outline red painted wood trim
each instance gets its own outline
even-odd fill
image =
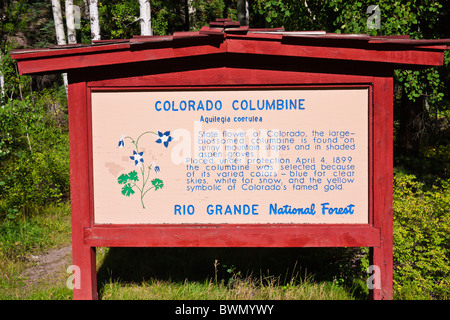
[[[299,85],[283,86],[263,85],[265,86],[245,85],[221,86],[209,87],[193,86],[190,90],[243,90],[247,89],[264,90],[279,89],[277,90],[294,89],[337,89],[364,88],[368,89],[368,126],[368,144],[369,148],[368,152],[369,166],[368,198],[369,202],[368,206],[368,222],[371,227],[374,221],[373,198],[373,188],[372,184],[373,178],[373,147],[370,140],[373,135],[373,92],[372,85],[360,83],[356,84],[352,83],[348,84],[344,83],[331,85],[327,84],[314,84],[302,85],[299,78]],[[91,92],[98,91],[148,91],[161,90],[161,87],[153,87],[149,86],[145,87],[110,87],[103,86],[99,87],[88,87],[88,114],[89,142],[88,144],[90,152],[89,160],[90,172],[89,181],[93,187],[93,170],[92,157],[93,153],[92,144],[92,135],[91,98]],[[90,202],[90,225],[94,226],[94,204],[92,195]],[[169,91],[178,90],[187,90],[189,89],[183,86],[181,87],[170,87],[165,89]],[[321,242],[317,242],[316,246],[329,246],[330,241],[328,240]],[[274,225],[256,225],[253,226],[265,231],[267,227],[271,227]],[[354,243],[347,242],[341,246],[359,246]],[[210,224],[205,227],[220,227],[225,226],[222,224],[216,225]],[[122,79],[116,79],[114,82],[112,79],[110,83],[122,83]],[[374,77],[365,77],[365,81],[374,80]],[[259,244],[255,243],[254,247],[265,246],[263,243]],[[171,234],[165,234],[160,236],[171,238]],[[302,77],[303,81],[309,81],[309,77]],[[310,225],[306,225],[308,231],[313,230]],[[179,232],[180,236],[183,235],[183,227]],[[138,230],[139,226],[133,226],[134,230]],[[364,243],[364,240],[356,240],[360,243]],[[178,78],[183,81],[179,85],[185,82],[183,78]],[[221,78],[226,83],[228,79]],[[317,234],[318,238],[324,235]],[[188,236],[185,241],[190,241]],[[309,246],[302,244],[298,246]],[[352,76],[350,80],[355,80]],[[283,238],[283,233],[279,235]],[[209,243],[209,239],[204,241]],[[242,229],[239,229],[239,235]],[[361,246],[370,246],[362,244]],[[338,224],[337,227],[343,226]],[[172,81],[174,84],[178,82]],[[118,226],[114,224],[112,227]],[[324,229],[321,226],[320,230]]]
[[[331,85],[327,84],[319,84],[321,83],[306,85],[302,84],[294,85],[268,85],[264,86],[252,85],[243,85],[235,86],[237,85],[221,86],[220,85],[214,86],[203,86],[181,87],[175,86],[171,87],[145,86],[140,87],[130,86],[110,86],[106,87],[93,85],[97,83],[89,83],[88,88],[93,92],[102,92],[121,91],[125,92],[136,91],[201,91],[215,90],[217,91],[236,90],[236,91],[243,90],[283,90],[296,89],[300,90],[319,89],[338,89],[361,88],[370,88],[370,84],[355,84],[351,83],[347,84],[344,82],[340,84]]]
[[[223,224],[220,225],[98,225],[84,230],[85,245],[99,247],[195,247],[337,247],[344,246],[348,247],[369,246],[380,246],[380,230],[367,225],[231,225]]]
[[[381,274],[381,288],[372,290],[371,295],[373,299],[392,299],[393,281],[393,188],[393,77],[387,77],[385,78],[376,78],[374,85],[374,138],[373,142],[374,158],[373,177],[374,199],[373,203],[374,207],[374,227],[380,228],[381,234],[381,242],[379,247],[375,247],[371,249],[371,264],[379,267]]]
[[[242,79],[233,77],[233,72],[219,79],[215,85],[202,86],[203,82],[197,79],[207,78],[215,72],[222,72],[228,68],[193,70],[198,77],[191,73],[192,83],[186,87],[186,78],[171,74],[161,75],[172,86],[160,87],[161,83],[148,80],[150,76],[138,77],[124,86],[127,79],[111,80],[100,84],[119,85],[108,87],[90,87],[99,82],[81,83],[71,83],[71,89],[75,94],[70,93],[69,122],[74,119],[71,136],[71,162],[82,167],[72,171],[74,182],[73,199],[82,198],[83,204],[73,207],[74,223],[74,264],[82,256],[91,263],[82,262],[84,273],[88,275],[84,281],[92,284],[79,298],[94,296],[93,290],[95,275],[95,252],[93,248],[97,246],[122,246],[225,247],[277,247],[362,246],[375,247],[371,251],[373,264],[382,266],[383,289],[373,291],[373,298],[388,298],[392,296],[392,262],[392,78],[367,76],[319,74],[298,73],[294,71],[288,71],[287,85],[267,85],[267,77],[262,76],[267,70],[256,71],[261,77],[253,85],[250,80],[245,81],[244,76],[254,69],[236,69],[237,73],[242,72]],[[369,129],[370,134],[375,140],[369,149],[370,169],[369,179],[374,183],[372,191],[368,190],[373,211],[373,217],[368,225],[167,225],[94,225],[92,220],[93,204],[89,189],[92,185],[92,181],[90,105],[90,92],[94,90],[170,90],[237,89],[332,88],[369,87],[369,97],[374,94],[373,103],[369,103]],[[75,174],[88,171],[89,181],[86,189],[76,187],[76,181],[82,184],[87,182]],[[391,226],[389,231],[389,218],[385,219],[386,207],[391,210]],[[273,72],[275,78],[281,79],[286,73],[278,70]],[[79,241],[80,226],[82,231],[82,246]],[[323,83],[313,81],[322,76]],[[389,176],[391,185],[386,187],[384,183],[389,183]],[[372,91],[370,83],[375,83]],[[133,87],[138,83],[144,86]],[[80,207],[89,208],[81,211]],[[72,97],[78,97],[75,102]],[[391,161],[385,161],[391,156]]]
[[[244,86],[253,85],[258,85],[262,87],[267,85],[267,79],[270,79],[270,85],[275,86],[294,86],[300,84],[329,84],[331,87],[337,83],[346,84],[369,84],[373,82],[373,76],[351,75],[345,75],[325,73],[316,73],[292,71],[287,70],[283,71],[225,67],[185,71],[164,74],[160,73],[148,75],[106,80],[89,81],[88,85],[92,87],[110,87],[143,88],[151,86],[158,87],[162,90],[168,89],[178,86],[183,86],[183,90],[195,90],[200,86],[204,88],[214,88],[240,85]]]
[[[132,51],[128,50],[104,51],[93,52],[89,54],[82,53],[78,54],[77,49],[73,49],[65,54],[51,54],[37,53],[31,54],[29,59],[15,55],[13,56],[19,61],[19,70],[20,74],[27,74],[47,72],[61,72],[74,69],[102,66],[107,66],[128,63],[142,62],[154,60],[177,58],[189,56],[193,56],[215,54],[226,52],[226,45],[215,46],[213,42],[210,44],[203,44],[192,46],[182,46],[178,47],[174,46],[159,47],[142,50]],[[119,46],[118,44],[113,46]]]
[[[444,56],[445,46],[436,44],[446,44],[448,40],[438,40],[430,42],[407,40],[393,40],[389,41],[372,39],[373,43],[369,43],[370,37],[360,36],[341,36],[329,34],[324,36],[302,36],[275,34],[260,34],[256,33],[245,35],[219,33],[219,36],[207,36],[196,33],[183,33],[179,35],[175,34],[172,38],[160,37],[146,41],[142,38],[130,39],[125,42],[101,44],[91,46],[60,49],[47,49],[32,51],[14,51],[11,57],[18,61],[20,74],[27,74],[49,72],[66,72],[73,69],[140,62],[224,53],[294,57],[389,63],[403,65],[434,66],[442,65]],[[354,45],[355,39],[359,40],[358,45]]]
[[[74,55],[79,55],[96,53],[112,51],[118,51],[130,48],[130,44],[128,40],[124,41],[123,40],[119,43],[111,43],[112,39],[110,42],[104,44],[90,45],[74,45],[58,46],[54,46],[50,48],[40,49],[27,49],[15,50],[13,54],[11,55],[12,59],[16,59],[21,60],[45,58],[61,56]],[[120,41],[119,39],[114,42]]]
[[[87,95],[86,107],[87,119],[87,142],[88,156],[87,160],[89,168],[89,176],[88,174],[90,190],[89,201],[89,214],[88,221],[89,221],[88,225],[90,226],[94,225],[94,198],[93,191],[94,185],[93,170],[94,172],[93,165],[93,143],[92,132],[93,134],[92,127],[92,101],[91,96],[92,90],[88,85],[86,89]]]
[[[369,129],[368,136],[368,162],[369,160],[368,167],[368,187],[369,215],[369,225],[373,226],[374,220],[374,184],[373,186],[374,176],[373,172],[374,164],[374,151],[373,147],[374,125],[374,97],[373,82],[368,88],[368,100],[369,104],[368,113],[368,131]]]
[[[90,195],[90,184],[88,179],[90,172],[88,158],[88,133],[86,108],[87,98],[86,82],[73,82],[69,84],[68,92],[69,98],[69,135],[70,157],[71,204],[72,234],[72,263],[79,268],[80,288],[74,287],[73,292],[74,299],[97,299],[95,250],[96,249],[84,244],[84,228],[90,225],[89,209]],[[74,269],[76,273],[78,269]]]
[[[328,59],[375,62],[422,65],[438,66],[443,64],[444,51],[421,51],[411,48],[395,51],[390,50],[388,46],[384,48],[380,47],[378,50],[367,48],[344,47],[334,46],[319,46],[288,44],[281,45],[277,42],[242,39],[227,39],[228,48],[227,52],[247,54],[255,54],[281,56],[310,57]],[[302,37],[297,37],[298,41],[302,41]]]
[[[375,228],[369,225],[224,225],[93,225],[93,216],[89,216],[89,226],[84,228],[84,245],[88,247],[104,246],[109,247],[119,246],[164,247],[285,247],[318,247],[363,246],[374,247],[381,246],[380,228]],[[216,89],[230,90],[245,89],[276,89],[295,88],[299,89],[369,87],[369,96],[373,93],[369,83],[374,81],[374,77],[364,76],[341,76],[333,75],[334,85],[313,83],[315,75],[302,74],[299,78],[293,72],[289,81],[305,82],[309,85],[293,85],[287,86],[267,85],[267,77],[260,80],[261,85],[240,85],[239,79],[231,78],[222,77],[222,82],[229,86],[220,85],[203,87],[194,81],[191,87],[184,87],[186,78],[168,76],[173,86],[164,88],[169,90]],[[161,87],[153,87],[149,84],[161,85],[157,82],[150,82],[147,77],[144,87],[134,87],[132,82],[128,81],[128,87],[88,87],[88,97],[91,91],[104,90],[161,90]],[[91,129],[90,118],[90,98],[87,104],[88,133]],[[371,115],[373,111],[372,103],[369,103],[369,128],[373,128]],[[108,81],[108,84],[125,84],[122,79]],[[201,77],[210,70],[202,70],[197,72]],[[92,198],[89,198],[90,211],[93,212]],[[368,221],[373,222],[371,208]],[[356,83],[363,78],[367,83]],[[92,147],[87,143],[88,148],[92,153]],[[97,84],[99,82],[92,82],[88,85]],[[91,158],[88,165],[92,168]],[[370,147],[369,156],[373,153]],[[90,176],[89,182],[92,183],[92,176]],[[92,139],[89,132],[88,140]],[[242,69],[243,73],[250,71]],[[233,84],[232,79],[239,85]],[[338,83],[339,77],[342,83]]]

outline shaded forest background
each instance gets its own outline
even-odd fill
[[[394,161],[395,165],[394,188],[394,235],[395,289],[399,297],[413,286],[420,296],[448,299],[450,291],[450,193],[450,51],[446,52],[444,66],[421,71],[405,70],[395,72],[394,111]],[[12,49],[55,46],[57,42],[51,1],[2,0],[0,4],[0,73],[3,79],[0,114],[0,236],[11,228],[18,227],[18,218],[41,210],[50,204],[68,202],[70,193],[69,180],[67,99],[62,75],[20,76],[9,54]],[[217,18],[227,17],[238,21],[238,6],[247,3],[249,27],[284,27],[287,31],[302,30],[322,30],[334,33],[360,33],[374,35],[409,35],[414,39],[450,39],[450,4],[448,0],[372,1],[337,1],[251,0],[245,1],[219,0],[151,0],[151,26],[154,35],[164,35],[179,31],[197,30]],[[101,39],[129,38],[141,34],[139,0],[104,0],[97,3]],[[76,42],[89,44],[92,40],[88,0],[74,0],[73,4],[80,8],[80,24],[76,31]],[[379,29],[369,29],[367,7],[377,3],[381,13]],[[66,24],[65,1],[60,1],[64,24]],[[14,250],[4,240],[2,250]]]

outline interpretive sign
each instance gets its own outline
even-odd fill
[[[164,36],[144,36],[56,48],[16,50],[12,54],[22,74],[68,73],[72,238],[73,253],[74,299],[97,299],[96,247],[369,247],[370,277],[374,282],[369,287],[373,299],[392,299],[393,239],[392,203],[393,149],[393,71],[398,68],[422,69],[442,65],[449,40],[412,40],[405,36],[375,36],[286,31],[282,28],[268,29],[253,29],[227,19],[220,19],[194,32],[179,32]]]
[[[92,134],[93,154],[94,222],[102,224],[157,224],[174,223],[217,224],[286,223],[361,224],[368,223],[369,213],[369,147],[369,89],[365,87],[342,87],[337,88],[254,90],[178,91],[101,91],[92,93]]]

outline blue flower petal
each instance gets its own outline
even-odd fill
[[[170,131],[167,131],[163,133],[160,131],[158,131],[158,134],[159,138],[154,142],[159,143],[163,143],[163,144],[167,149],[169,142],[170,142],[174,139],[170,136]]]

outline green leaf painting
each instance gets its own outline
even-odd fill
[[[123,148],[125,145],[125,140],[129,139],[134,147],[132,155],[128,157],[133,161],[134,167],[137,169],[127,173],[121,174],[117,179],[118,184],[123,186],[121,192],[124,196],[129,197],[138,192],[140,195],[141,202],[143,209],[145,209],[144,198],[148,191],[152,190],[156,191],[163,188],[164,184],[162,180],[158,178],[151,179],[149,185],[148,182],[151,174],[158,174],[161,170],[159,166],[157,166],[153,163],[148,166],[145,165],[144,152],[139,150],[139,141],[142,136],[149,134],[156,136],[155,142],[162,145],[166,148],[173,139],[170,134],[170,131],[160,132],[147,131],[143,133],[135,140],[128,136],[122,135],[120,139],[119,138],[118,148]]]
[[[118,181],[119,184],[124,184],[128,182],[129,181],[135,182],[139,181],[137,172],[135,171],[133,171],[128,174],[123,174],[119,176]]]
[[[151,182],[155,189],[155,191],[159,189],[162,189],[164,186],[163,181],[159,179],[153,179]]]
[[[132,189],[131,184],[127,183],[129,184],[126,184],[122,189],[122,194],[126,196],[129,196],[135,193],[136,192]]]

